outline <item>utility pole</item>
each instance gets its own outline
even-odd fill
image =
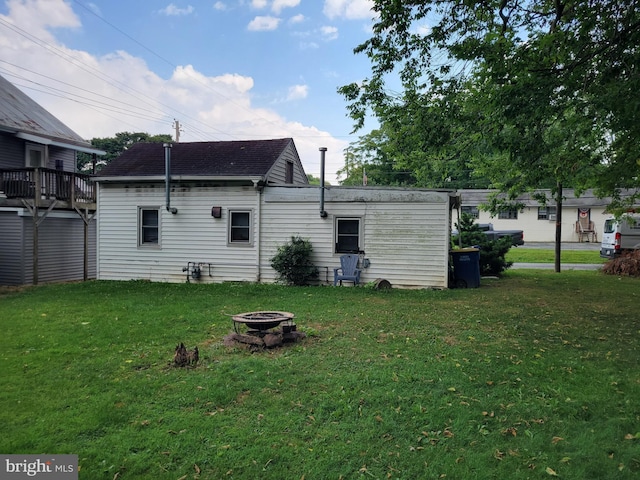
[[[181,130],[180,127],[180,123],[178,120],[174,119],[174,123],[173,125],[175,129],[175,143],[179,143],[180,139],[180,134]]]

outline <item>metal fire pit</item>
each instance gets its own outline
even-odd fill
[[[245,324],[250,329],[262,332],[278,326],[283,322],[290,322],[294,317],[293,313],[277,311],[259,311],[255,312],[250,312],[233,315],[232,317],[234,324],[234,330],[238,333],[237,329],[239,324]]]

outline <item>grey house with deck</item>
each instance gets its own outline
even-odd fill
[[[76,172],[76,155],[78,151],[99,155],[105,152],[96,149],[7,80],[0,75],[0,285],[18,285],[80,280],[96,277],[96,262],[95,258],[96,232],[94,218],[96,210],[95,187],[90,176]]]

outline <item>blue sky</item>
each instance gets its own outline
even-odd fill
[[[337,92],[337,87],[369,77],[369,61],[362,55],[354,55],[352,50],[370,36],[373,15],[370,0],[38,0],[2,0],[0,7],[0,73],[86,139],[110,136],[122,131],[174,134],[174,119],[182,125],[180,141],[198,141],[293,137],[307,172],[319,177],[319,146],[327,147],[327,179],[336,184],[335,172],[343,166],[343,150],[363,132],[351,134],[353,123],[346,115],[346,102]]]

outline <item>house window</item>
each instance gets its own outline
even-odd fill
[[[159,240],[160,236],[159,231],[160,227],[159,220],[159,208],[155,207],[141,207],[139,210],[139,217],[138,242],[139,246],[159,246]]]
[[[466,213],[472,216],[473,218],[478,219],[479,217],[479,210],[477,206],[462,206],[461,209],[461,213]]]
[[[45,167],[45,145],[26,144],[26,155],[25,164],[27,168],[41,168]]]
[[[285,183],[289,184],[293,184],[294,174],[293,162],[287,160],[286,164],[285,179]]]
[[[556,219],[556,207],[544,207],[540,206],[542,207],[538,207],[538,220],[544,220],[555,221]]]
[[[252,241],[252,211],[229,210],[229,238],[228,240],[229,244],[240,245],[251,245]]]
[[[499,211],[498,216],[499,219],[517,219],[518,217],[518,210],[513,208],[508,208],[510,209],[506,209]]]
[[[362,249],[362,245],[360,239],[361,234],[360,230],[361,222],[359,218],[337,218],[335,227],[336,235],[336,241],[335,239],[336,248],[335,253],[357,253]]]

